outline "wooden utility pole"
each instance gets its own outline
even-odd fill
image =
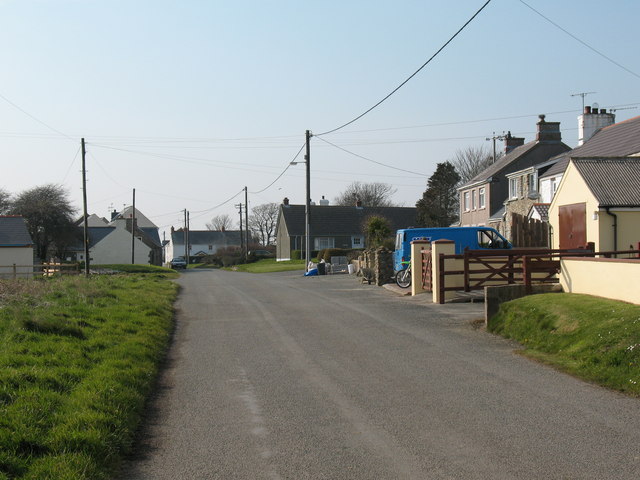
[[[246,240],[245,243],[246,247],[245,256],[245,262],[248,261],[249,243],[249,236],[248,213],[248,193],[247,186],[244,187],[245,193],[245,221],[246,231],[245,236]]]
[[[305,248],[306,252],[305,257],[306,264],[305,271],[308,271],[311,260],[310,223],[310,204],[311,200],[310,191],[310,142],[311,134],[309,130],[306,130],[306,152],[305,156],[306,174],[306,190],[305,213]]]
[[[186,216],[186,231],[187,247],[187,251],[186,264],[189,265],[190,263],[190,213],[187,209]]]
[[[243,227],[243,223],[242,212],[243,214],[242,207],[242,203],[239,204],[235,206],[239,208],[240,222],[239,227],[240,225],[240,235],[241,251],[241,255],[244,251],[244,244]]]
[[[131,225],[132,239],[132,243],[131,254],[132,254],[131,261],[131,265],[135,264],[135,187],[133,190],[132,212],[131,217]]]
[[[81,138],[82,164],[82,178],[83,200],[83,208],[84,220],[83,224],[84,228],[83,237],[84,251],[85,263],[84,270],[85,276],[89,276],[90,267],[89,248],[88,223],[87,201],[86,182],[86,169],[85,160],[86,156],[85,139]]]
[[[184,223],[183,230],[184,250],[184,254],[185,262],[188,262],[188,246],[187,225],[187,210],[185,207],[184,212]]]

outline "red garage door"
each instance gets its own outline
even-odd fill
[[[587,242],[586,237],[586,203],[580,203],[571,205],[559,206],[559,249],[570,249],[581,248],[585,246]]]

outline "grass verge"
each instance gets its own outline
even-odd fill
[[[640,396],[640,306],[587,295],[553,293],[529,296],[502,304],[499,313],[489,322],[488,330],[516,340],[525,346],[524,354],[586,380],[636,396]]]
[[[19,281],[0,281],[0,479],[108,479],[122,456],[130,449],[147,398],[153,386],[160,362],[166,350],[172,328],[172,305],[178,287],[167,279],[176,277],[176,273],[160,273],[148,274],[107,275],[90,277],[64,277]]]
[[[269,273],[287,271],[304,270],[305,266],[305,261],[301,260],[277,261],[273,258],[264,258],[266,259],[261,259],[253,263],[243,264],[232,267],[225,267],[224,270],[230,270],[254,273]]]

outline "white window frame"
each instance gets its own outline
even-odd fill
[[[464,211],[470,211],[470,193],[471,192],[467,191],[463,193],[463,203]]]
[[[315,237],[314,240],[314,250],[322,250],[328,248],[335,248],[335,238],[333,237]]]
[[[478,191],[479,192],[478,197],[478,209],[482,209],[486,208],[486,188],[484,187],[480,187]]]
[[[518,188],[519,183],[517,177],[511,177],[513,178],[509,178],[509,199],[512,200],[517,199],[519,195]]]
[[[351,240],[352,242],[352,248],[356,249],[359,248],[364,248],[364,237],[360,235],[361,236],[352,236]]]
[[[477,205],[476,198],[476,191],[475,189],[471,191],[471,210],[476,210],[476,203]]]

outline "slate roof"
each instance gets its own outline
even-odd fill
[[[640,158],[627,158],[613,158],[572,159],[574,165],[597,200],[600,207],[640,207]]]
[[[379,215],[389,219],[391,231],[394,232],[399,229],[416,225],[417,211],[415,207],[363,207],[359,208],[354,206],[326,206],[312,205],[310,212],[311,235],[315,237],[320,236],[336,236],[363,235],[362,226],[365,220],[372,215]],[[301,236],[305,234],[305,205],[291,205],[287,206],[281,205],[281,214],[286,222],[288,234],[292,236]]]
[[[0,247],[20,247],[33,246],[33,242],[27,229],[26,222],[22,216],[0,216]]]
[[[550,204],[548,203],[539,203],[532,205],[530,211],[537,211],[542,221],[548,221],[548,215]]]
[[[240,231],[223,231],[195,230],[189,230],[189,241],[191,245],[209,245],[226,246],[241,245]],[[180,230],[172,232],[172,241],[174,245],[184,245],[184,232]]]
[[[540,142],[533,141],[517,147],[507,154],[502,157],[490,166],[463,185],[457,189],[459,190],[463,189],[471,185],[480,182],[484,182],[496,175],[514,161],[534,148]]]
[[[632,155],[640,153],[640,116],[605,127],[599,130],[588,140],[582,145],[570,151],[557,156],[558,162],[547,171],[541,178],[562,174],[566,169],[571,158],[598,157],[620,157]]]

